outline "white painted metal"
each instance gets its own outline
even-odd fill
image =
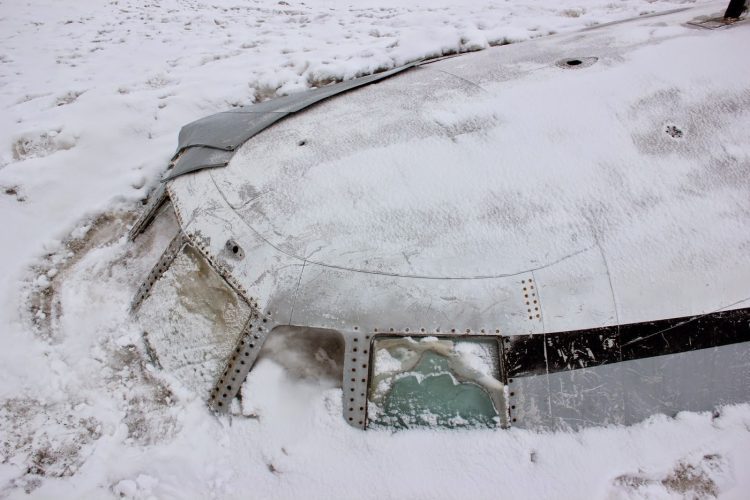
[[[493,334],[543,333],[698,314],[750,304],[750,175],[750,66],[745,53],[734,49],[750,44],[747,24],[720,31],[696,30],[684,25],[697,13],[685,11],[594,30],[497,48],[432,63],[329,100],[279,122],[242,146],[227,167],[188,174],[168,182],[169,194],[185,236],[272,326],[288,324],[337,329],[347,336],[347,354],[366,331]],[[357,369],[355,393],[366,386],[366,368]],[[226,244],[230,240],[241,248],[245,258],[237,259]],[[365,419],[358,406],[349,416],[354,426]],[[570,58],[586,64],[567,65]]]

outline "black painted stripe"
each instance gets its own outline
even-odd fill
[[[586,368],[624,361],[678,353],[750,341],[750,307],[728,311],[721,311],[702,315],[661,320],[574,331],[505,337],[503,352],[506,376],[510,378]]]

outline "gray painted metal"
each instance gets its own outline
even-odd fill
[[[725,44],[735,47],[748,36],[743,30],[699,31],[680,26],[694,15],[682,12],[658,19],[643,19],[581,34],[555,36],[440,61],[290,117],[244,144],[224,169],[203,171],[172,179],[167,186],[180,225],[189,241],[269,325],[295,325],[338,330],[346,340],[348,361],[344,378],[344,405],[347,421],[360,428],[369,359],[358,356],[364,333],[513,335],[538,334],[692,315],[747,304],[750,271],[745,250],[750,243],[747,183],[738,153],[750,147],[742,132],[750,104],[745,87],[726,85],[750,79],[745,59],[719,65],[711,56]],[[605,406],[623,423],[644,413],[648,403],[630,409],[619,397],[625,375],[608,375],[625,364],[669,378],[684,376],[685,366],[650,360],[514,380],[515,422],[529,427],[605,421]],[[628,380],[650,395],[655,412],[667,407],[675,389]],[[570,56],[598,58],[596,63],[579,71],[562,70],[555,62]],[[297,108],[268,105],[257,112],[286,114]],[[238,260],[227,248],[228,239],[238,244],[247,257]],[[694,64],[685,65],[673,54],[693,53]],[[234,136],[216,147],[235,147],[241,137]],[[197,132],[184,143],[209,141]],[[704,350],[675,356],[703,356]],[[678,125],[685,133],[670,135]],[[596,389],[604,383],[613,393]],[[299,139],[311,139],[301,149]]]
[[[202,118],[184,126],[180,132],[179,139],[178,152],[191,147],[205,147],[231,151],[235,149],[251,137],[274,123],[288,114],[283,112],[227,111]]]
[[[233,151],[228,151],[206,147],[195,146],[182,151],[172,162],[171,167],[163,181],[165,181],[184,174],[207,168],[223,167],[227,165],[233,156]]]
[[[195,121],[183,127],[179,135],[177,152],[173,160],[174,168],[165,176],[164,181],[198,170],[225,166],[231,158],[233,151],[257,134],[288,115],[301,110],[323,100],[359,87],[382,80],[415,66],[415,62],[386,71],[334,84],[304,92],[274,99],[261,103],[211,115]]]
[[[578,429],[586,426],[615,424],[626,425],[636,423],[656,413],[674,415],[680,411],[709,411],[720,405],[750,400],[750,341],[725,346],[623,362],[591,368],[518,378],[510,384],[511,426],[538,429]]]

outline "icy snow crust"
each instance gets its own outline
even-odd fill
[[[368,396],[368,428],[409,428],[417,426],[435,426],[439,422],[440,426],[461,427],[496,427],[507,424],[501,416],[507,414],[504,397],[504,386],[498,379],[500,372],[497,341],[490,339],[461,341],[424,337],[416,341],[410,337],[379,338],[372,345],[373,353],[372,379]],[[406,378],[412,388],[419,387],[412,395],[409,388],[399,396],[394,395],[394,385]],[[471,384],[472,397],[460,389],[452,391],[445,388],[454,388],[463,384]],[[429,410],[440,407],[437,415]],[[444,380],[434,383],[430,379],[439,378]],[[455,414],[445,414],[449,407]],[[486,413],[477,410],[483,406]],[[490,409],[495,411],[490,417]]]
[[[0,249],[0,313],[3,348],[0,354],[0,496],[11,498],[498,498],[676,498],[717,494],[720,498],[744,498],[750,489],[750,406],[725,407],[719,415],[682,413],[673,418],[659,416],[637,426],[590,429],[575,433],[417,431],[397,434],[355,431],[341,420],[341,392],[336,379],[302,379],[277,357],[262,359],[245,384],[242,409],[235,416],[217,419],[207,414],[203,398],[149,362],[140,329],[126,312],[138,283],[169,242],[174,230],[160,218],[134,247],[125,237],[136,204],[154,185],[174,150],[176,133],[183,124],[234,105],[397,64],[423,56],[495,43],[506,37],[514,41],[683,5],[669,2],[523,2],[431,2],[427,5],[381,0],[367,7],[328,2],[238,4],[223,0],[207,3],[168,0],[157,3],[31,0],[0,3],[0,187],[4,239]],[[697,14],[718,14],[726,3],[707,3]],[[737,47],[729,44],[716,57],[729,57]]]

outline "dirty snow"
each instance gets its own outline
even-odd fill
[[[0,362],[0,498],[76,498],[495,498],[501,493],[510,498],[614,498],[745,497],[750,488],[750,405],[730,407],[717,414],[658,416],[630,428],[589,429],[578,433],[488,432],[358,432],[341,419],[340,391],[326,374],[312,377],[290,357],[266,355],[245,384],[243,405],[232,419],[211,417],[200,398],[173,377],[149,364],[139,330],[126,313],[137,282],[148,270],[167,240],[135,248],[123,236],[145,194],[153,187],[173,151],[179,126],[205,114],[401,64],[415,58],[483,48],[682,6],[691,2],[639,0],[587,0],[563,2],[438,0],[423,3],[376,0],[366,5],[335,0],[287,1],[96,1],[4,0],[0,4],[0,192],[3,238],[0,248],[0,312],[3,340]],[[328,353],[316,351],[317,359],[328,360]]]

